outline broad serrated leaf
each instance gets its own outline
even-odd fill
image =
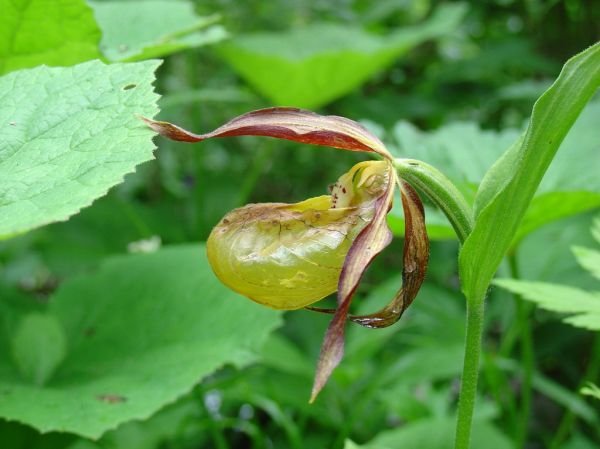
[[[502,259],[509,248],[525,213],[541,180],[561,143],[581,112],[600,84],[600,42],[569,60],[553,85],[535,104],[531,120],[522,142],[517,143],[486,175],[478,194],[485,197],[486,201],[480,201],[474,229],[461,248],[459,263],[462,288],[468,299],[483,297]]]
[[[100,31],[97,26],[91,8],[82,0],[0,0],[0,74],[43,64],[54,66],[68,66],[99,57],[98,45],[100,38]]]
[[[422,24],[397,31],[387,36],[373,35],[358,28],[333,24],[316,24],[292,31],[269,33],[260,33],[241,36],[218,47],[218,54],[223,58],[250,84],[275,104],[315,109],[343,96],[359,86],[374,74],[387,67],[396,59],[423,41],[448,33],[456,27],[465,12],[463,5],[442,5],[431,19]]]
[[[153,133],[140,123],[135,114],[155,115],[158,110],[156,103],[158,96],[153,90],[154,72],[159,65],[157,61],[123,64],[105,65],[97,60],[72,67],[58,68],[41,67],[14,72],[0,78],[0,129],[3,137],[0,143],[0,240],[52,222],[64,220],[106,193],[109,188],[122,181],[125,174],[132,172],[138,164],[152,159],[154,147],[152,141]]]
[[[64,330],[68,343],[67,355],[42,388],[25,379],[14,364],[0,364],[0,417],[25,423],[42,431],[64,431],[94,438],[126,421],[147,418],[159,409],[189,391],[200,379],[226,363],[245,364],[252,360],[269,333],[280,324],[279,313],[256,306],[223,287],[213,275],[207,263],[202,245],[187,245],[167,248],[151,254],[138,254],[109,259],[98,272],[67,281],[51,298],[48,313],[57,319]],[[0,359],[10,360],[5,342],[0,342]],[[1,336],[14,326],[4,321]]]
[[[600,330],[600,292],[587,292],[577,288],[564,285],[508,279],[496,279],[494,284],[515,293],[545,309],[556,312],[568,314],[564,321],[575,326],[595,330]]]
[[[222,26],[213,24],[218,19],[216,16],[204,17],[197,16],[191,3],[187,1],[161,0],[138,1],[134,0],[113,0],[109,1],[90,1],[102,33],[100,48],[106,58],[111,61],[133,61],[164,56],[178,51],[221,41],[228,35]]]

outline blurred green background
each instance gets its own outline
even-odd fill
[[[591,0],[455,2],[387,0],[246,0],[192,1],[195,14],[212,18],[199,39],[166,56],[157,73],[156,89],[161,95],[159,117],[200,133],[212,130],[242,112],[275,105],[305,107],[358,120],[375,132],[396,154],[430,162],[452,178],[471,198],[485,171],[524,128],[535,100],[550,84],[568,58],[597,41],[600,35],[600,2]],[[61,432],[41,434],[26,425],[0,420],[0,447],[9,449],[28,448],[187,449],[198,448],[451,448],[464,336],[464,302],[457,285],[457,240],[437,211],[430,207],[431,261],[425,287],[398,326],[380,331],[349,327],[346,357],[314,406],[307,404],[313,373],[328,317],[304,311],[285,313],[282,325],[270,335],[252,363],[239,367],[227,364],[195,386],[192,391],[145,420],[122,424],[96,441]],[[252,202],[295,202],[327,192],[327,187],[365,155],[262,138],[225,138],[190,146],[157,138],[156,160],[142,165],[120,185],[67,222],[50,225],[0,244],[0,286],[30,298],[41,308],[60,284],[76,275],[95,272],[106,257],[127,253],[133,242],[150,239],[165,245],[204,241],[217,221],[231,209]],[[473,441],[473,448],[541,448],[592,449],[600,446],[600,401],[578,394],[583,378],[599,383],[600,345],[597,334],[567,325],[554,315],[495,288],[489,297],[480,391]],[[598,248],[589,231],[599,207],[595,196],[578,214],[546,224],[523,236],[499,275],[566,284],[596,290],[599,282],[579,267],[570,249],[574,244]],[[543,193],[583,191],[598,192],[600,102],[590,103],[570,134],[556,160],[543,187]],[[371,311],[386,303],[401,282],[401,211],[394,211],[389,221],[398,237],[374,263],[361,284],[354,307],[358,311]]]

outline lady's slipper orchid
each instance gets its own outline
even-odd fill
[[[217,277],[230,288],[259,303],[278,309],[296,309],[304,307],[334,315],[326,334],[319,359],[311,400],[312,402],[343,356],[345,323],[348,319],[367,327],[386,327],[396,322],[414,299],[424,279],[429,255],[429,244],[425,228],[423,207],[418,195],[411,185],[399,178],[392,164],[392,157],[381,141],[356,122],[338,116],[322,116],[309,111],[291,108],[271,108],[254,111],[237,117],[210,133],[197,135],[166,122],[143,119],[153,130],[170,139],[189,142],[196,142],[215,137],[250,135],[266,136],[354,151],[378,153],[384,160],[359,163],[338,179],[329,195],[313,198],[294,204],[251,204],[228,213],[213,230],[207,242],[208,258]],[[405,218],[405,240],[403,258],[402,287],[389,304],[377,313],[363,316],[349,316],[349,308],[354,293],[364,272],[373,259],[391,242],[392,236],[386,221],[396,185],[400,188]],[[335,310],[307,307],[337,290],[337,306]]]
[[[335,292],[345,258],[352,243],[360,232],[373,219],[376,200],[386,191],[390,179],[388,165],[381,161],[370,161],[357,164],[333,185],[331,195],[316,197],[294,204],[251,204],[228,213],[213,230],[207,241],[208,258],[216,275],[225,285],[255,301],[276,309],[298,309],[309,305]]]

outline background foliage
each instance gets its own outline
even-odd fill
[[[565,60],[595,42],[599,36],[600,6],[591,0],[466,2],[337,0],[267,1],[59,0],[0,0],[0,135],[0,272],[0,436],[8,448],[310,448],[451,448],[464,338],[464,300],[458,291],[457,242],[445,219],[431,204],[426,207],[433,254],[426,286],[398,326],[376,332],[350,326],[345,359],[315,405],[307,405],[315,363],[328,317],[300,311],[283,315],[257,306],[222,287],[211,274],[201,244],[224,213],[248,202],[295,201],[319,194],[361,156],[260,138],[223,139],[192,146],[155,139],[133,114],[154,115],[198,131],[210,130],[238,113],[275,104],[307,107],[360,120],[382,137],[395,155],[427,161],[446,173],[472,201],[485,172],[525,128],[534,101],[556,77]],[[526,213],[497,282],[489,297],[473,447],[589,449],[600,445],[600,320],[598,291],[598,237],[600,142],[597,129],[600,101],[592,99],[567,136]],[[402,215],[394,209],[389,222],[398,238],[368,272],[355,305],[357,311],[370,312],[386,302],[400,283]]]

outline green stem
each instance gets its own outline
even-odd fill
[[[470,446],[470,439],[475,402],[476,398],[481,348],[484,319],[484,306],[486,293],[484,292],[476,298],[467,298],[467,322],[465,352],[458,409],[458,413],[455,440],[455,449],[468,449]]]
[[[472,209],[456,186],[442,173],[432,166],[421,161],[409,159],[395,159],[393,163],[400,177],[416,188],[422,191],[447,217],[454,229],[461,243],[464,242],[472,230],[474,222]]]

